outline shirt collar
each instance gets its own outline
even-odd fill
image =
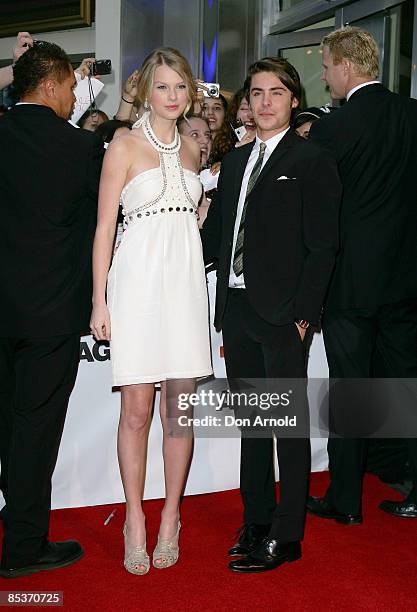
[[[254,148],[259,150],[260,146],[260,142],[264,142],[269,153],[272,153],[276,147],[283,138],[290,128],[288,126],[288,128],[272,137],[265,141],[263,141],[258,137],[260,136],[256,136],[255,144]]]
[[[348,101],[349,99],[355,92],[364,87],[373,84],[378,84],[381,82],[377,80],[372,80],[361,84],[353,88],[347,93],[346,100]]]

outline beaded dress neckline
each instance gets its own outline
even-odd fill
[[[177,154],[181,146],[181,141],[177,127],[175,125],[175,132],[174,139],[169,145],[160,141],[154,132],[150,123],[150,113],[146,111],[142,116],[132,127],[132,129],[142,127],[145,136],[150,143],[159,153],[168,154]]]
[[[149,118],[149,112],[146,112],[132,128],[142,128],[145,136],[154,149],[158,152],[160,163],[159,169],[161,174],[159,178],[156,172],[154,178],[150,172],[159,168],[153,168],[140,174],[132,179],[124,188],[122,192],[122,201],[125,229],[139,220],[143,221],[148,218],[157,218],[165,213],[190,213],[198,216],[198,203],[197,192],[194,200],[189,190],[181,162],[180,155],[181,140],[176,127],[173,143],[168,144],[161,142],[152,130]],[[152,181],[159,181],[160,189],[148,199],[144,198],[139,204],[137,200],[137,193],[141,192],[141,199],[145,193],[144,188],[135,193],[135,186],[141,177],[148,173],[151,178],[147,183],[148,188]],[[199,185],[201,193],[201,184],[197,175],[188,170],[194,175],[193,180]]]

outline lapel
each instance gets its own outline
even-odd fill
[[[255,143],[255,140],[253,142],[239,148],[236,148],[233,152],[235,158],[234,163],[234,179],[232,191],[232,204],[230,209],[230,216],[229,220],[232,231],[234,227],[242,182],[247,163]]]
[[[278,144],[268,159],[261,172],[252,190],[251,195],[252,195],[268,174],[272,169],[275,169],[277,163],[287,152],[292,147],[299,142],[300,137],[290,128],[283,138]]]
[[[245,146],[235,149],[236,153],[235,172],[234,195],[235,195],[236,207],[238,202],[239,197],[243,178],[247,163],[253,148],[255,144],[255,140],[252,142]]]

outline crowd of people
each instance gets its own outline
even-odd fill
[[[307,391],[308,352],[313,333],[322,327],[331,380],[338,382],[330,388],[330,421],[338,418],[341,405],[351,421],[344,382],[374,377],[417,379],[417,212],[413,185],[417,167],[417,101],[393,94],[379,82],[378,46],[369,32],[349,27],[334,31],[323,39],[323,76],[334,100],[347,100],[340,108],[299,108],[303,90],[296,68],[283,58],[265,57],[252,64],[241,89],[230,98],[204,95],[205,84],[195,79],[184,55],[172,48],[156,48],[125,82],[114,119],[94,107],[81,116],[77,129],[68,121],[74,109],[76,80],[68,55],[56,44],[33,40],[29,33],[18,34],[13,66],[0,70],[0,87],[13,83],[20,101],[0,119],[0,146],[7,151],[0,172],[4,234],[0,247],[0,432],[1,490],[5,499],[0,576],[11,578],[69,565],[81,559],[84,551],[78,541],[48,541],[51,483],[69,399],[79,367],[79,337],[89,329],[98,341],[110,341],[113,383],[122,390],[117,455],[126,499],[124,568],[131,573],[144,576],[151,568],[143,506],[147,445],[156,386],[159,382],[166,494],[152,566],[166,570],[179,560],[180,506],[193,449],[192,404],[179,405],[179,397],[191,397],[199,381],[212,375],[205,263],[218,268],[214,325],[223,335],[225,363],[230,390],[245,394],[248,378],[258,381],[261,392],[279,390],[282,380],[298,381],[293,410],[301,423],[294,437],[271,425],[261,436],[252,422],[241,430],[240,486],[244,520],[236,544],[229,550],[231,571],[243,573],[264,572],[301,558],[306,512],[349,526],[362,523],[362,484],[368,441],[338,425],[328,444],[330,485],[324,498],[309,497],[310,451]],[[411,435],[406,442],[414,487],[402,502],[383,501],[380,508],[394,516],[417,518],[417,440]],[[280,475],[280,498],[276,502],[273,438],[275,434]],[[78,70],[84,78],[93,58],[86,58]],[[348,387],[354,404],[359,397]]]

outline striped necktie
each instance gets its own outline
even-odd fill
[[[250,175],[249,179],[242,212],[233,260],[233,270],[236,276],[240,276],[243,271],[243,252],[245,219],[249,196],[258,178],[261,171],[266,145],[262,141],[260,144],[260,148],[258,157]]]

